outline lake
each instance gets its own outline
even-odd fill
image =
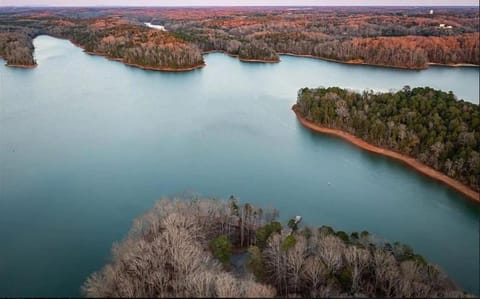
[[[163,31],[166,31],[165,27],[161,25],[155,25],[151,23],[147,22],[145,23],[144,23],[147,27]]]
[[[170,73],[141,70],[97,56],[89,56],[67,41],[41,35],[34,40],[37,69],[19,69],[0,66],[0,296],[79,296],[81,285],[90,273],[101,268],[108,261],[112,243],[125,235],[135,217],[146,211],[161,197],[186,193],[227,198],[233,193],[242,201],[261,206],[279,208],[282,221],[299,214],[307,225],[328,225],[347,232],[367,230],[389,240],[407,243],[431,262],[439,264],[461,287],[479,295],[479,224],[480,208],[451,189],[417,173],[400,163],[359,149],[340,139],[311,132],[300,125],[291,109],[299,88],[332,85],[360,90],[366,88],[377,90],[401,89],[404,85],[433,87],[455,92],[460,98],[479,103],[479,68],[433,67],[423,71],[398,70],[376,67],[347,65],[306,58],[282,56],[279,64],[243,63],[224,54],[207,54],[205,68],[186,73]]]

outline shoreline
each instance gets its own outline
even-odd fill
[[[477,204],[480,204],[480,193],[474,190],[460,182],[418,161],[414,158],[401,154],[391,150],[381,148],[370,144],[360,138],[338,129],[333,129],[321,126],[307,120],[301,116],[299,112],[296,111],[295,104],[292,108],[298,119],[303,126],[313,131],[339,137],[364,150],[377,154],[389,157],[402,162],[422,174],[438,181],[454,189]]]
[[[203,51],[202,54],[206,54],[217,53],[225,54],[231,57],[236,58],[243,62],[247,62],[266,63],[279,63],[281,62],[280,58],[279,60],[270,60],[256,59],[252,59],[240,58],[240,56],[235,54],[232,54],[222,50],[210,50],[208,51]]]
[[[108,60],[120,62],[128,66],[134,67],[146,70],[160,71],[171,72],[179,72],[192,71],[197,69],[202,68],[207,65],[204,63],[188,67],[179,68],[165,67],[145,66],[133,63],[130,63],[126,62],[121,58],[114,58],[107,55],[109,54],[99,52],[95,52],[87,51],[79,45],[72,42],[72,44],[76,45],[78,47],[82,48],[84,52],[90,55],[98,56],[102,56],[108,59]]]
[[[445,64],[429,62],[427,64],[425,67],[414,67],[398,66],[382,64],[374,64],[356,61],[345,61],[334,59],[317,56],[306,54],[297,54],[286,52],[278,52],[278,55],[283,55],[287,56],[309,58],[321,60],[336,63],[351,65],[359,65],[377,67],[387,68],[394,69],[411,70],[415,71],[426,70],[431,66],[457,67],[480,67],[480,65],[470,64],[466,63],[452,64]],[[221,50],[211,50],[207,51],[203,51],[202,54],[219,53],[225,54],[231,57],[238,58],[240,61],[245,62],[273,63],[277,63],[281,62],[281,59],[277,61],[270,60],[254,59],[244,59],[239,57],[239,55],[231,54],[225,51]]]
[[[276,61],[277,60],[267,60],[255,59],[251,59],[238,58],[240,61],[244,62],[261,63],[280,63],[280,60]]]
[[[37,64],[32,65],[28,65],[14,64],[9,64],[8,62],[4,64],[7,65],[5,66],[18,68],[31,69],[37,67]]]
[[[316,59],[331,62],[352,65],[360,65],[386,68],[418,71],[427,69],[431,66],[456,67],[480,67],[479,65],[465,63],[451,64],[447,64],[428,62],[425,67],[413,67],[397,66],[381,64],[372,64],[354,60],[349,61],[345,61],[306,54],[297,54],[286,52],[278,52],[278,55],[282,55],[296,57],[300,57]],[[191,71],[205,67],[206,63],[199,64],[194,66],[177,68],[167,67],[145,66],[137,64],[125,62],[122,58],[115,58],[111,57],[106,53],[86,51],[84,47],[68,38],[45,34],[48,36],[70,41],[74,45],[82,49],[86,54],[102,56],[110,60],[121,62],[126,65],[147,70],[173,72],[178,72]],[[211,50],[207,51],[201,51],[202,55],[212,53],[221,53],[238,59],[242,62],[261,63],[280,63],[282,59],[276,60],[253,59],[241,58],[235,54],[231,54],[222,50]],[[37,66],[37,64],[33,65],[26,65],[8,64],[8,61],[5,66],[24,68],[33,68]]]
[[[382,64],[372,64],[363,62],[353,61],[346,61],[323,57],[306,54],[295,54],[286,52],[280,52],[282,53],[277,53],[280,55],[309,58],[321,60],[331,62],[350,65],[358,65],[369,66],[387,68],[395,69],[412,70],[417,71],[424,70],[428,69],[428,65],[425,67],[414,67],[398,66]]]
[[[86,51],[84,47],[70,39],[62,37],[50,35],[47,34],[46,36],[50,36],[56,38],[69,41],[71,43],[75,46],[81,49],[85,53],[94,56],[100,56],[104,57],[109,60],[114,61],[120,62],[128,66],[134,67],[146,70],[160,71],[171,72],[177,72],[192,71],[197,69],[202,68],[207,65],[205,63],[193,66],[192,67],[180,68],[161,67],[145,66],[126,62],[121,58],[114,58],[107,55],[109,54],[98,52]]]
[[[417,71],[429,69],[429,66],[457,67],[480,67],[480,65],[470,64],[466,63],[450,64],[444,64],[440,63],[428,62],[425,67],[413,67],[397,66],[382,64],[374,64],[362,62],[354,61],[345,61],[322,57],[305,54],[297,54],[281,52],[280,51],[279,55],[291,56],[296,57],[302,57],[322,60],[337,63],[352,65],[360,65],[378,67],[389,68],[394,69],[413,70]]]
[[[451,64],[447,64],[437,63],[429,62],[428,65],[431,66],[436,66],[453,67],[480,67],[480,65],[471,64],[465,63]]]

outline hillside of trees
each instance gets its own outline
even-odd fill
[[[91,52],[101,53],[111,58],[120,59],[127,63],[162,68],[187,68],[203,64],[202,52],[222,51],[245,60],[257,60],[277,63],[280,54],[308,55],[345,62],[359,63],[416,69],[428,68],[428,63],[453,64],[471,64],[480,65],[480,12],[474,8],[436,8],[432,15],[427,8],[347,7],[300,8],[271,7],[257,8],[252,7],[176,8],[113,8],[0,8],[0,33],[10,32],[8,27],[15,26],[25,31],[36,30],[34,35],[23,35],[28,45],[36,34],[48,34],[70,39]],[[2,52],[12,53],[17,49],[24,49],[14,56],[30,56],[33,48],[16,46],[10,42]],[[161,31],[145,27],[144,22],[163,25],[168,31]]]
[[[10,30],[0,31],[0,58],[5,59],[8,65],[27,66],[32,66],[36,64],[33,54],[34,49],[32,41],[32,33],[27,30],[12,28]]]
[[[308,55],[347,62],[359,62],[368,64],[417,69],[427,68],[429,63],[452,64],[480,64],[480,50],[478,18],[478,11],[466,9],[441,11],[433,15],[411,9],[382,9],[366,11],[357,8],[301,9],[294,10],[275,8],[256,10],[231,10],[219,8],[211,11],[186,10],[182,11],[173,9],[165,12],[160,12],[152,19],[163,24],[169,30],[185,37],[204,51],[218,50],[237,55],[240,48],[251,49],[243,53],[243,58],[262,59],[269,61],[276,60],[278,55],[284,53],[299,55]],[[256,41],[263,43],[260,48],[255,46]]]
[[[289,53],[299,55],[308,55],[348,62],[359,62],[374,65],[381,65],[406,68],[421,69],[428,67],[428,63],[451,64],[465,63],[470,64],[480,64],[480,37],[479,33],[473,33],[454,36],[436,37],[415,36],[395,37],[355,38],[351,40],[330,40],[306,33],[277,34],[266,33],[255,37],[264,41],[279,53]]]
[[[133,226],[124,240],[114,245],[112,251],[112,261],[99,271],[89,276],[82,288],[84,295],[91,297],[284,297],[433,297],[465,297],[470,295],[457,289],[438,267],[427,262],[422,256],[415,254],[409,246],[398,243],[390,244],[366,232],[348,234],[325,226],[315,229],[301,226],[292,218],[285,227],[277,221],[278,213],[275,209],[261,209],[248,204],[241,204],[232,196],[228,201],[215,199],[163,199],[156,203],[153,209],[134,221]],[[241,273],[231,266],[232,254],[246,251],[248,256],[246,263],[247,273]]]
[[[340,129],[358,137],[374,145],[392,150],[410,156],[431,167],[469,186],[474,190],[479,191],[480,157],[480,110],[478,105],[457,99],[453,93],[448,93],[427,87],[410,89],[407,85],[399,92],[377,93],[366,91],[359,93],[335,87],[310,89],[306,88],[299,90],[295,110],[308,120],[325,127]]]
[[[4,45],[5,56],[9,62],[11,57],[29,57],[33,59],[33,51],[32,38],[41,34],[45,34],[67,39],[82,47],[88,52],[104,55],[113,59],[117,59],[129,64],[133,64],[142,67],[170,70],[193,68],[204,64],[203,56],[199,49],[194,45],[176,37],[170,33],[158,30],[153,30],[127,20],[115,16],[96,19],[69,19],[46,15],[29,15],[29,18],[18,19],[14,17],[2,20],[4,24],[10,21],[18,28],[22,28],[35,33],[30,34],[14,33],[19,41],[24,43],[19,46],[7,39],[4,44],[0,39],[0,47]],[[8,37],[14,34],[6,32],[8,28],[0,22],[0,38],[4,35]],[[25,60],[25,64],[33,63],[34,60]],[[29,46],[20,48],[24,44]]]
[[[158,30],[152,30],[115,17],[110,18],[88,20],[86,21],[76,22],[72,25],[56,24],[45,28],[45,32],[52,35],[67,38],[83,47],[86,51],[90,52],[103,54],[110,58],[119,59],[127,63],[146,67],[180,69],[193,67],[204,64],[204,60],[200,51],[197,47],[182,40],[167,32]]]

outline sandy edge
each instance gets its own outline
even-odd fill
[[[272,60],[254,59],[250,59],[240,58],[239,55],[229,53],[225,51],[221,50],[210,50],[208,51],[203,51],[202,54],[219,53],[225,54],[231,57],[238,58],[240,61],[245,62],[249,62],[268,63],[278,63],[282,60]]]
[[[429,62],[428,65],[438,66],[455,67],[480,67],[480,65],[470,64],[465,63],[453,64],[447,64],[437,63]]]
[[[423,164],[415,159],[398,153],[393,151],[374,146],[357,137],[343,131],[320,126],[303,118],[297,110],[296,112],[296,104],[292,108],[301,124],[306,127],[316,132],[337,136],[361,148],[370,152],[386,156],[402,162],[421,173],[447,185],[454,189],[478,204],[480,204],[480,193],[475,191],[469,187],[458,181],[449,177],[446,175]]]
[[[429,68],[429,66],[434,66],[457,67],[480,67],[480,65],[470,64],[465,63],[453,64],[445,64],[429,62],[427,64],[425,67],[408,67],[391,65],[381,64],[372,64],[363,62],[353,61],[344,61],[340,60],[321,57],[319,56],[288,53],[284,52],[280,52],[279,55],[283,55],[297,57],[303,57],[317,59],[332,62],[344,64],[355,65],[361,65],[379,67],[398,69],[413,70],[425,70]]]
[[[413,70],[423,70],[428,69],[428,65],[427,67],[412,67],[398,66],[382,64],[371,64],[363,62],[353,61],[346,61],[328,58],[318,56],[303,54],[283,53],[279,53],[279,55],[291,56],[296,57],[303,57],[316,59],[326,61],[337,63],[352,65],[359,65],[370,66],[388,68],[398,69]]]
[[[102,56],[110,60],[114,61],[118,61],[128,66],[130,66],[146,70],[162,71],[171,72],[179,72],[192,71],[203,67],[207,65],[204,63],[192,66],[192,67],[175,68],[167,67],[161,67],[147,66],[131,63],[125,62],[123,59],[119,58],[114,58],[107,55],[109,54],[98,52],[93,52],[87,51],[82,47],[79,45],[72,42],[72,44],[73,44],[83,49],[84,52],[90,55]]]
[[[8,62],[4,64],[9,67],[21,68],[30,69],[37,67],[37,64],[32,65],[28,65],[14,64],[9,64]]]

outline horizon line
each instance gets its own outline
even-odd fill
[[[139,8],[148,7],[156,7],[160,8],[167,7],[183,7],[187,8],[192,7],[298,7],[302,8],[317,7],[400,7],[465,7],[469,7],[473,8],[478,6],[474,5],[367,5],[369,4],[361,5],[318,5],[50,5],[46,4],[30,5],[1,5],[0,3],[0,7],[10,7],[15,8],[19,7],[24,8],[31,8],[52,7],[50,8],[69,7],[71,8],[80,7],[94,8],[101,7],[119,8],[124,7],[135,7]]]

